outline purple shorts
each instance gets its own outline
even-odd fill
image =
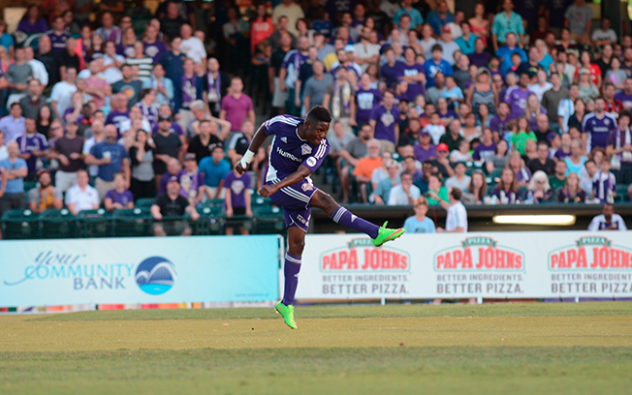
[[[302,181],[290,186],[283,188],[270,196],[273,203],[282,207],[284,213],[286,228],[296,226],[307,232],[311,213],[311,199],[317,188],[312,185],[311,179],[307,178]],[[267,182],[268,186],[281,181],[275,182]]]

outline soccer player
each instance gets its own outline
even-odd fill
[[[298,328],[294,319],[294,300],[297,287],[305,236],[308,229],[312,206],[324,211],[336,222],[368,235],[376,247],[399,237],[404,233],[404,229],[386,229],[387,223],[379,227],[350,213],[348,210],[336,203],[332,197],[313,186],[310,176],[323,162],[330,148],[326,138],[332,119],[331,113],[324,106],[314,106],[304,119],[288,115],[279,115],[263,123],[252,139],[248,150],[235,169],[241,174],[247,169],[255,154],[269,135],[274,136],[270,153],[269,166],[265,185],[260,188],[259,194],[264,197],[270,197],[274,203],[283,207],[289,245],[285,257],[284,274],[285,278],[284,297],[276,306],[276,311],[282,315],[287,325],[293,329]]]

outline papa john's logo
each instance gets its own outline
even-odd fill
[[[172,262],[162,257],[155,256],[146,259],[142,262],[141,262],[136,271],[135,278],[138,285],[143,292],[153,295],[160,295],[170,290],[174,285],[176,274],[175,268]]]

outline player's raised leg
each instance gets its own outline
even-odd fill
[[[292,226],[287,229],[288,233],[288,249],[285,256],[284,269],[284,281],[285,279],[283,300],[277,303],[276,307],[276,311],[283,316],[286,324],[293,329],[298,329],[294,317],[294,303],[298,282],[298,278],[301,266],[301,262],[302,254],[305,242],[305,231],[297,226]]]
[[[341,206],[329,195],[319,190],[317,190],[312,197],[310,206],[319,208],[326,212],[334,222],[366,234],[372,239],[373,244],[377,247],[382,246],[385,242],[393,240],[401,236],[404,232],[404,228],[394,229],[386,228],[387,221],[381,228],[363,219],[358,217],[350,212],[345,208]]]

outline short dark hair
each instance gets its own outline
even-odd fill
[[[462,196],[462,190],[456,187],[453,187],[450,192],[450,194],[454,200],[460,201]]]
[[[629,120],[632,120],[632,112],[631,112],[628,110],[622,110],[619,114],[619,119],[624,116],[628,117]]]
[[[306,121],[313,122],[320,122],[331,123],[332,119],[332,116],[329,110],[323,106],[317,105],[312,108],[309,112],[306,117]]]
[[[431,51],[432,52],[438,51],[443,52],[443,49],[441,45],[440,44],[436,44],[432,46]]]

